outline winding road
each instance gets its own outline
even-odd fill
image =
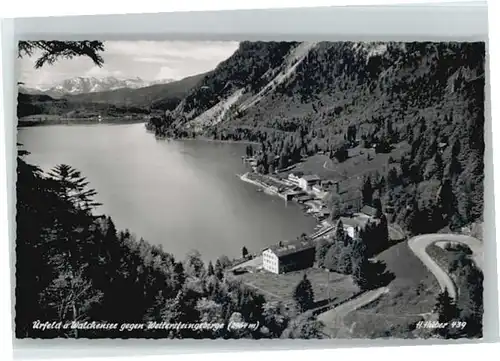
[[[430,245],[441,241],[457,243],[463,244],[469,247],[473,253],[473,260],[480,269],[483,269],[483,245],[481,241],[473,237],[464,235],[452,234],[424,234],[411,238],[408,242],[409,247],[414,253],[435,276],[442,290],[447,289],[450,296],[454,299],[456,299],[456,291],[454,283],[446,271],[441,268],[429,255],[426,251],[426,248]]]
[[[358,296],[337,306],[337,307],[331,309],[318,315],[317,319],[325,325],[323,332],[330,337],[338,337],[340,332],[344,332],[346,329],[343,322],[344,318],[350,313],[375,301],[384,294],[389,292],[388,287],[382,287],[365,292]]]
[[[382,287],[376,289],[365,292],[358,296],[337,306],[337,307],[331,309],[318,315],[318,319],[326,324],[331,324],[337,321],[342,320],[345,316],[351,312],[360,308],[376,300],[381,296],[390,290],[386,287]]]
[[[471,236],[454,234],[426,234],[411,238],[408,242],[409,247],[414,253],[435,276],[442,290],[447,289],[452,298],[456,299],[456,291],[455,286],[449,275],[430,257],[426,250],[428,246],[437,242],[445,242],[460,243],[469,247],[473,253],[473,260],[479,268],[483,269],[483,245],[481,241]],[[338,337],[349,332],[344,325],[343,320],[350,312],[355,311],[373,302],[389,291],[388,287],[382,287],[377,289],[366,292],[353,299],[341,304],[334,308],[318,315],[318,320],[322,321],[326,327],[324,331],[325,335],[332,337]]]

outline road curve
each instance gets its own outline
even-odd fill
[[[389,236],[392,240],[402,240],[404,239],[406,235],[404,233],[400,228],[400,227],[393,224],[388,224],[389,234]],[[399,235],[397,237],[393,237],[391,238],[391,231],[393,235],[395,234]]]
[[[385,293],[389,292],[389,288],[385,287],[380,288],[376,289],[365,292],[358,296],[337,306],[337,307],[331,309],[318,315],[317,318],[318,320],[323,322],[327,328],[329,328],[342,325],[343,319],[347,314],[375,301]]]
[[[444,270],[430,257],[426,251],[427,246],[440,241],[454,242],[463,244],[469,247],[473,253],[473,259],[478,267],[482,269],[483,267],[483,259],[482,242],[474,237],[464,235],[452,234],[424,234],[411,238],[408,242],[409,247],[414,253],[435,276],[442,290],[447,289],[451,298],[456,299],[456,291],[455,286],[448,273]]]

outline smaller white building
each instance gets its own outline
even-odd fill
[[[320,193],[324,192],[324,190],[321,184],[316,184],[312,186],[312,190],[316,193]]]
[[[321,179],[316,175],[304,175],[306,176],[302,176],[299,180],[299,187],[303,189],[304,191],[308,191],[312,189],[313,186],[320,183]]]
[[[300,178],[302,177],[303,173],[299,172],[293,172],[295,173],[290,173],[288,176],[288,180],[294,184],[297,185],[299,185]]]
[[[312,186],[312,190],[317,197],[321,199],[322,199],[326,197],[328,193],[325,188],[321,184],[317,183],[319,184],[315,184]]]
[[[344,227],[343,227],[346,233],[347,233],[350,238],[354,239],[355,237],[355,230],[353,226],[348,225],[344,225]]]

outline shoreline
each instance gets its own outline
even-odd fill
[[[145,120],[118,120],[119,118],[115,119],[104,119],[100,122],[96,120],[64,119],[57,120],[39,121],[32,121],[18,120],[16,127],[20,128],[37,127],[40,126],[63,125],[87,125],[110,124],[121,125],[134,124],[138,124],[145,123]]]
[[[207,137],[202,136],[198,137],[185,137],[175,138],[169,137],[165,135],[164,136],[160,136],[154,135],[161,139],[177,141],[199,141],[217,143],[238,144],[255,145],[257,146],[261,143],[247,140],[226,140],[214,139]],[[148,129],[148,121],[145,121],[147,133],[148,132],[155,134],[154,129]]]
[[[285,201],[285,203],[288,202],[286,195],[276,190],[272,189],[273,186],[266,185],[266,184],[257,180],[249,178],[248,175],[252,173],[248,171],[241,174],[234,174],[243,182],[251,184],[267,194],[273,196],[277,196]],[[320,220],[312,216],[312,214],[306,211],[310,208],[306,204],[302,207],[298,202],[289,200],[301,208],[301,212],[303,216],[313,218],[315,222],[314,229],[309,235],[315,239],[319,233],[328,232],[333,228],[325,219]],[[229,271],[233,271],[239,269],[244,268],[250,265],[254,267],[262,267],[262,256],[260,251],[259,252],[251,253],[253,258],[230,266]],[[271,243],[269,246],[279,244],[277,243]]]
[[[245,173],[237,176],[244,182],[252,184],[262,189],[266,193],[272,195],[277,196],[286,201],[287,201],[287,197],[283,194],[278,191],[274,190],[269,186],[257,180],[253,180],[248,177],[249,172]]]
[[[242,181],[251,184],[257,187],[267,194],[273,196],[277,196],[282,199],[286,202],[290,201],[298,205],[302,210],[304,215],[313,217],[316,221],[318,226],[323,224],[327,219],[320,219],[315,216],[315,214],[320,213],[321,210],[316,201],[308,202],[304,202],[302,205],[298,202],[293,200],[293,198],[288,198],[290,194],[280,192],[280,191],[272,188],[275,186],[270,186],[258,180],[251,179],[247,176],[251,173],[249,172],[244,173],[235,175]]]
[[[259,143],[250,141],[240,140],[242,141],[230,140],[221,140],[213,139],[202,137],[198,138],[185,138],[171,139],[169,140],[182,141],[199,141],[217,143],[238,144],[244,144],[259,145]]]
[[[303,207],[297,201],[291,201],[301,209],[303,216],[313,218],[315,222],[314,229],[308,234],[314,242],[318,238],[333,230],[333,226],[325,219],[320,220],[308,212],[310,206],[304,204]],[[264,183],[257,180],[251,179],[247,176],[252,172],[247,172],[235,175],[242,181],[253,185],[267,194],[273,196],[278,196],[286,202],[288,203],[287,196],[280,192],[272,189],[272,186],[269,186]],[[232,272],[242,268],[251,267],[257,268],[262,267],[262,256],[261,251],[252,253],[252,258],[243,262],[234,264],[230,266],[229,271]],[[270,245],[276,245],[279,243],[272,243]]]

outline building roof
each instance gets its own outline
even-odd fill
[[[294,171],[296,172],[292,172],[288,175],[291,176],[292,176],[292,175],[297,177],[301,177],[304,173],[301,171]]]
[[[320,177],[316,175],[305,175],[301,178],[304,180],[308,182],[313,181],[319,181],[320,179]]]
[[[286,256],[306,250],[310,249],[315,247],[313,240],[295,240],[282,245],[283,246],[274,245],[267,248],[270,250],[280,258]]]
[[[299,201],[303,201],[303,202],[314,199],[314,197],[309,195],[300,195],[302,196],[298,196],[297,199]]]
[[[374,217],[376,217],[378,212],[376,208],[366,205],[362,207],[361,212],[367,215]]]
[[[346,226],[364,228],[368,222],[370,218],[362,218],[356,217],[358,218],[352,217],[345,217],[341,216],[340,219],[345,227]]]

